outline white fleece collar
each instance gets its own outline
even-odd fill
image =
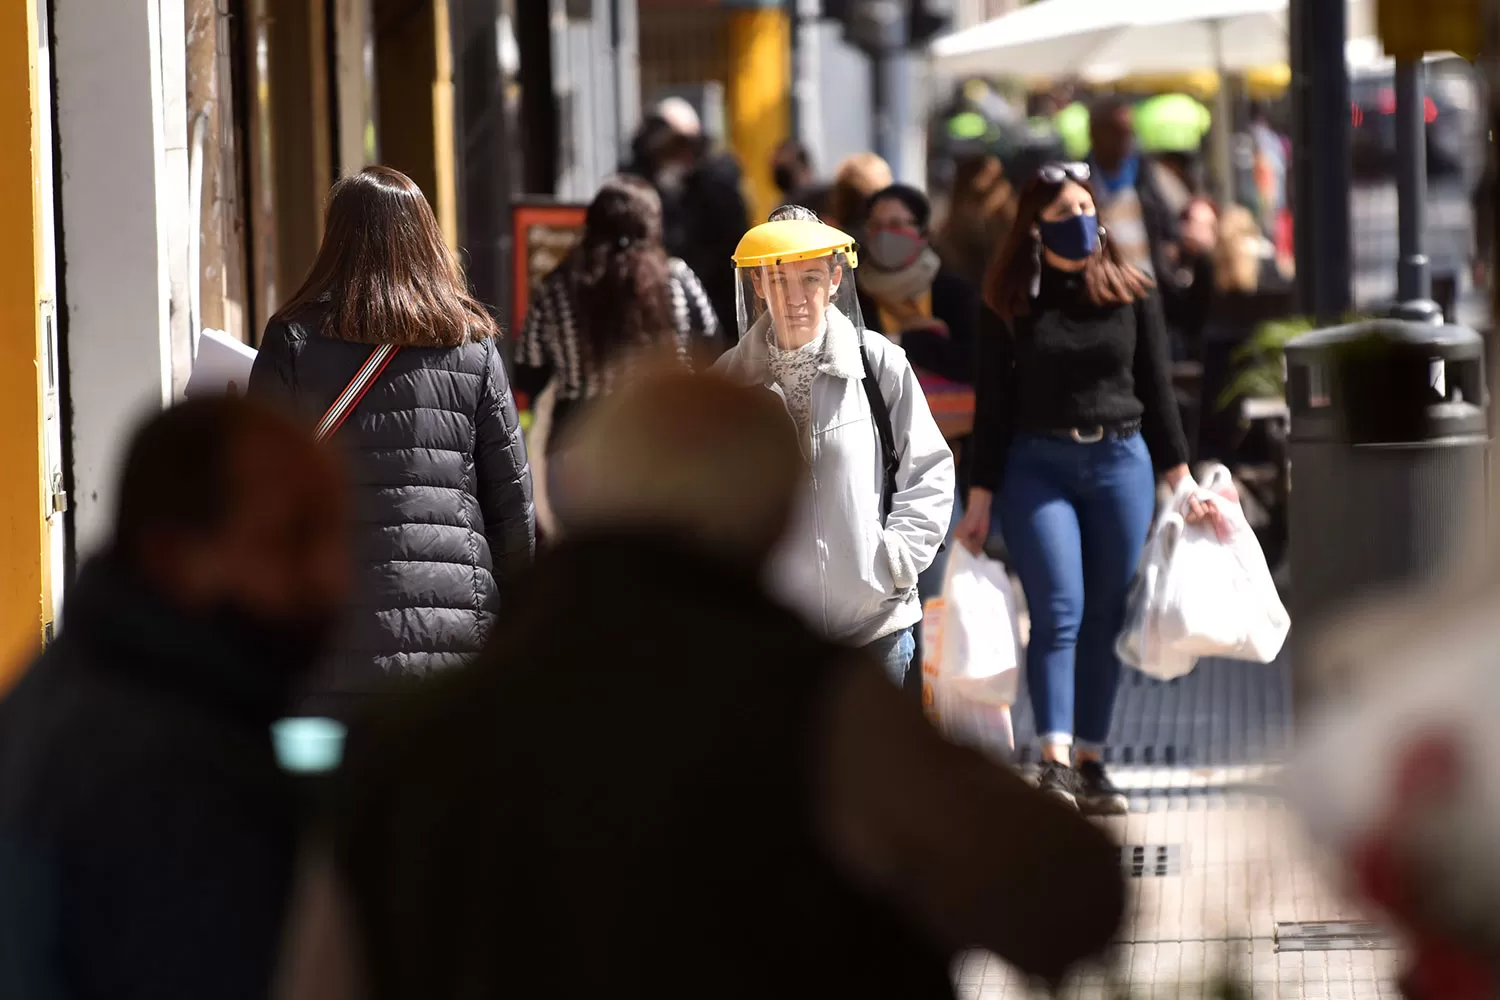
[[[830,307],[825,314],[827,332],[818,371],[832,376],[859,381],[864,378],[864,365],[861,355],[861,334],[841,311]],[[770,379],[768,338],[771,334],[771,315],[766,311],[752,326],[740,340],[735,350],[734,365],[754,380],[765,382]]]

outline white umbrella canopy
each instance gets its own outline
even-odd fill
[[[1042,0],[1012,13],[935,41],[930,49],[935,69],[955,75],[1041,77],[1077,76],[1095,83],[1133,75],[1201,70],[1240,71],[1288,62],[1288,0]],[[1350,37],[1362,37],[1373,32],[1374,0],[1348,0]]]

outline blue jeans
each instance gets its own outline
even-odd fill
[[[1149,453],[1140,435],[1089,443],[1022,433],[1012,443],[997,507],[1013,566],[1022,584],[1031,621],[1025,674],[1038,733],[1043,743],[1100,746],[1108,737],[1122,666],[1113,649],[1123,622],[1127,594],[1155,512],[1155,479]]]
[[[868,644],[865,648],[884,668],[891,680],[899,687],[903,687],[915,653],[915,643],[913,628],[909,627]]]

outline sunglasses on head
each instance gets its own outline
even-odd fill
[[[1067,180],[1071,180],[1078,183],[1086,183],[1090,180],[1091,172],[1089,165],[1083,162],[1048,163],[1039,169],[1038,176],[1045,184],[1060,184]]]

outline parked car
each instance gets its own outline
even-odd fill
[[[1480,140],[1485,128],[1479,77],[1474,67],[1456,56],[1430,58],[1426,62],[1426,95],[1423,114],[1426,121],[1428,173],[1432,180],[1459,180],[1470,190],[1477,182],[1482,169]],[[1395,73],[1392,65],[1351,70],[1352,155],[1355,178],[1363,180],[1392,178],[1396,167]]]

